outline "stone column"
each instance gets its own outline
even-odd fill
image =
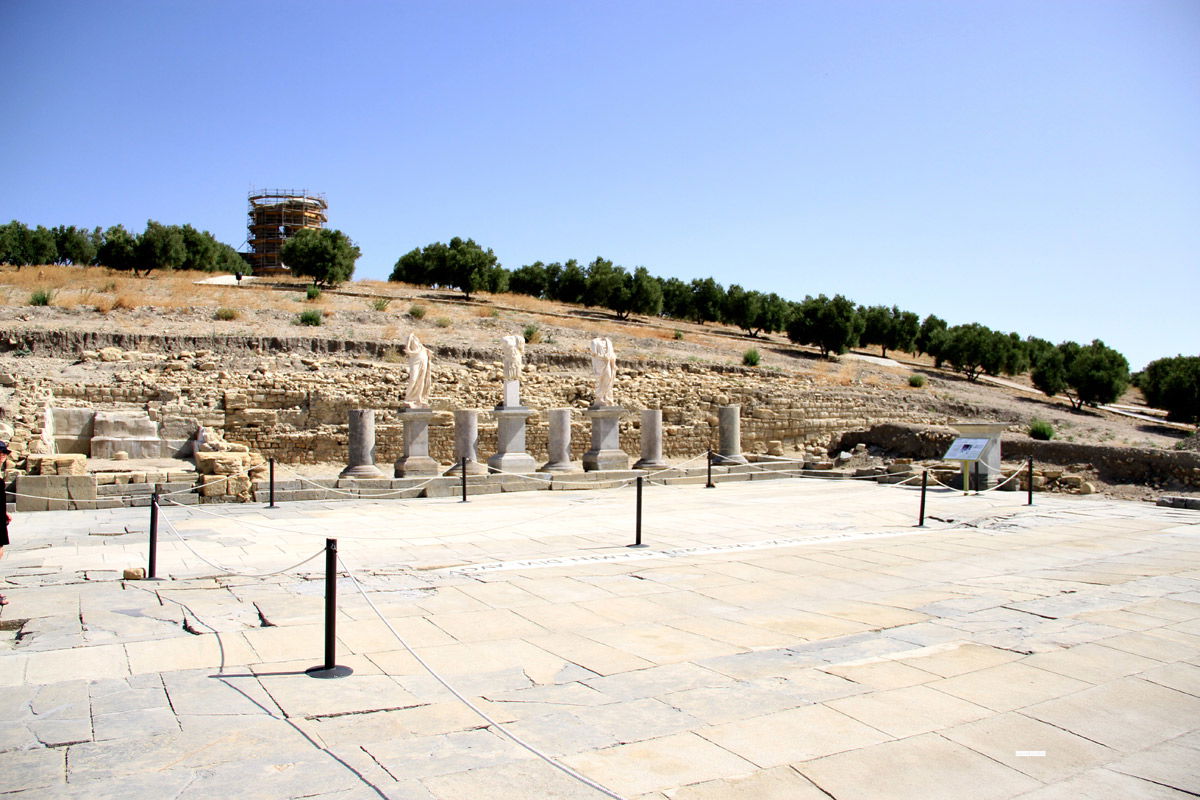
[[[619,434],[619,419],[625,410],[618,406],[590,408],[583,413],[591,420],[591,447],[583,456],[584,471],[611,470],[624,470],[629,468],[629,457],[620,449]]]
[[[478,437],[478,411],[474,409],[459,409],[454,411],[454,464],[443,474],[450,475],[459,475],[463,457],[467,458],[466,469],[468,475],[478,475],[487,473],[487,468],[478,461],[477,453]]]
[[[353,409],[348,412],[349,445],[347,466],[338,476],[345,478],[370,478],[383,477],[384,473],[375,465],[376,447],[374,409]]]
[[[735,404],[719,407],[719,448],[713,459],[713,463],[725,465],[749,463],[741,451],[740,428],[740,405]]]
[[[394,476],[398,478],[434,476],[440,474],[440,466],[429,455],[428,426],[434,415],[430,409],[400,409],[399,416],[404,426],[404,447],[402,456],[394,463]]]
[[[548,413],[548,462],[539,468],[539,472],[568,472],[574,470],[571,460],[571,409],[567,408],[551,409]]]
[[[640,424],[640,459],[633,465],[634,469],[661,469],[669,466],[662,456],[662,409],[645,409],[641,411]]]
[[[487,460],[487,465],[493,472],[528,473],[536,471],[536,461],[526,452],[525,433],[526,420],[534,412],[528,408],[516,408],[498,407],[492,412],[496,415],[498,426],[497,435],[498,451]]]

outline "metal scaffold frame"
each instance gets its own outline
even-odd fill
[[[304,190],[251,190],[248,197],[248,215],[247,258],[255,275],[287,269],[280,258],[280,252],[285,242],[299,231],[307,228],[318,229],[324,227],[327,220],[326,212],[328,207],[325,196]]]

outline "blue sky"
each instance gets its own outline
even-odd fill
[[[1051,339],[1103,340],[1125,353],[1135,369],[1156,356],[1200,353],[1200,329],[1186,308],[1200,286],[1200,4],[1194,0],[883,2],[245,2],[0,2],[0,220],[142,228],[148,218],[203,227],[236,247],[245,240],[245,196],[252,187],[306,188],[328,195],[331,225],[347,232],[364,251],[355,277],[384,278],[404,251],[459,234],[494,249],[504,266],[601,256],[663,276],[708,277],[797,299],[823,292]]]

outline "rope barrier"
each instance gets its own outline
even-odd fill
[[[114,495],[92,498],[71,498],[49,497],[10,491],[8,496],[39,500],[67,500],[77,503],[96,503],[129,500],[149,497],[148,494],[132,494]],[[235,477],[247,474],[263,465],[254,465],[245,468],[236,473],[220,476],[215,480],[209,481],[207,485],[225,482]],[[180,494],[195,493],[199,487],[194,485],[181,489],[159,494],[160,499]],[[130,485],[142,485],[151,487],[157,484],[145,483],[143,484],[126,484]]]
[[[446,476],[434,476],[414,485],[364,497],[353,491],[332,487],[328,487],[301,474],[289,465],[280,464],[300,481],[323,491],[344,495],[348,499],[388,499],[395,495],[400,495],[404,493],[423,488],[433,482]],[[371,492],[381,491],[372,489]]]
[[[989,488],[976,493],[981,493],[995,491],[1001,488],[1016,479],[1020,478],[1024,470],[1018,470],[1003,481],[995,486]]]
[[[396,630],[388,619],[376,606],[355,575],[338,555],[338,561],[341,567],[372,610],[409,654],[425,669],[428,674],[497,732],[570,777],[598,792],[614,800],[626,800],[621,795],[578,772],[522,739],[486,713],[455,688],[419,655]]]
[[[242,577],[262,578],[271,577],[293,570],[315,559],[324,553],[324,548],[310,556],[294,564],[279,570],[263,573],[254,573],[242,572],[221,565],[209,560],[198,553],[178,531],[170,520],[164,513],[161,517],[170,531],[191,554],[204,563],[227,574]]]

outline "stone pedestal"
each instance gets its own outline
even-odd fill
[[[527,473],[536,471],[536,461],[526,452],[525,435],[526,420],[533,413],[532,409],[521,407],[498,407],[492,412],[496,415],[498,426],[497,435],[498,451],[487,460],[487,466],[494,472]]]
[[[440,473],[440,466],[428,454],[429,445],[428,432],[429,423],[434,415],[430,409],[412,408],[400,410],[399,417],[404,427],[404,447],[402,456],[394,463],[394,477],[416,477],[435,476]]]
[[[953,422],[949,424],[963,437],[988,439],[988,443],[984,448],[977,462],[978,466],[968,462],[962,462],[962,472],[967,475],[968,483],[974,487],[976,491],[982,491],[1002,481],[1001,462],[1001,436],[1008,426],[1004,423],[968,422]],[[978,480],[975,476],[977,470]]]
[[[375,465],[376,443],[374,409],[353,409],[348,412],[349,441],[347,466],[338,476],[345,478],[372,478],[383,477],[384,473]]]
[[[719,407],[719,445],[718,452],[714,454],[713,463],[719,465],[742,464],[748,463],[741,450],[740,431],[740,405],[735,404]]]
[[[460,409],[454,411],[454,465],[443,474],[450,475],[457,475],[461,473],[462,459],[466,458],[466,471],[468,475],[479,475],[487,473],[487,468],[478,461],[477,451],[478,439],[478,411],[474,409]]]
[[[95,458],[113,458],[117,451],[126,452],[130,458],[138,459],[163,457],[163,444],[159,434],[158,423],[150,418],[145,412],[96,411],[93,417],[93,433],[90,443],[90,457]]]
[[[641,411],[640,422],[640,459],[633,465],[634,469],[661,469],[669,466],[662,455],[662,409],[646,409]]]
[[[548,462],[539,468],[539,472],[569,472],[574,470],[571,460],[571,409],[567,408],[551,409],[548,413]]]
[[[625,470],[629,468],[629,457],[620,449],[619,434],[619,418],[625,412],[623,408],[617,406],[588,408],[584,413],[591,421],[591,447],[583,456],[583,466],[585,471],[609,470]]]
[[[500,408],[521,408],[519,393],[520,384],[517,380],[509,381],[503,381],[503,401]]]

